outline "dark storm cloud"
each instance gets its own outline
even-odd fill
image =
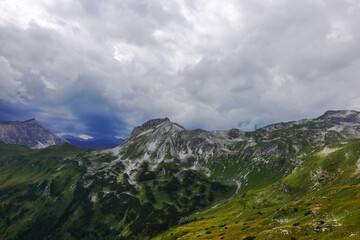
[[[238,126],[244,129],[252,129],[255,123],[267,123],[316,116],[328,109],[351,109],[360,110],[360,90],[356,87],[359,83],[360,55],[359,40],[360,26],[360,1],[255,1],[132,1],[74,1],[58,2],[9,0],[0,3],[0,82],[1,118],[21,118],[31,115],[46,123],[54,131],[93,135],[126,135],[135,126],[151,118],[168,116],[172,120],[191,128],[224,129]]]
[[[0,111],[1,113],[0,118],[1,116],[0,121],[22,121],[27,120],[33,117],[33,114],[34,110],[32,109],[28,109],[25,107],[21,105],[10,104],[6,102],[0,100]]]

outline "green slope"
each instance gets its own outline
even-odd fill
[[[360,140],[355,140],[344,143],[318,147],[308,158],[300,168],[279,181],[264,188],[250,190],[243,194],[234,197],[217,206],[191,216],[190,223],[172,228],[153,239],[360,239]]]
[[[0,239],[202,239],[360,239],[360,139],[360,113],[352,111],[330,111],[319,118],[272,125],[256,131],[246,133],[236,130],[213,132],[198,130],[189,131],[167,120],[158,124],[143,124],[143,130],[119,147],[110,150],[98,151],[76,148],[68,144],[37,150],[31,150],[20,146],[0,144]]]
[[[163,162],[156,169],[150,170],[147,161],[137,168],[136,185],[129,183],[127,174],[123,172],[124,166],[116,156],[102,152],[90,152],[89,150],[76,148],[70,145],[55,146],[40,150],[31,150],[20,146],[0,144],[0,239],[143,239],[157,234],[178,223],[181,218],[210,205],[217,201],[230,197],[236,190],[234,185],[225,185],[212,179],[197,171],[182,169],[180,161]],[[165,168],[167,173],[159,174]]]
[[[5,239],[17,238],[20,239],[31,239],[32,237],[43,237],[42,234],[54,231],[56,225],[56,221],[63,213],[70,203],[74,193],[71,189],[75,186],[81,175],[80,170],[76,162],[72,161],[69,157],[75,155],[82,154],[88,150],[76,148],[68,144],[50,147],[42,150],[30,150],[24,147],[13,145],[7,145],[0,143],[0,227],[0,238]]]

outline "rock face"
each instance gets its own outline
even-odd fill
[[[217,176],[221,178],[226,175],[243,182],[251,178],[257,179],[262,170],[265,177],[270,169],[276,177],[291,172],[296,166],[305,160],[308,153],[303,151],[308,146],[319,146],[332,141],[345,141],[349,139],[360,138],[360,112],[343,110],[341,111],[328,111],[320,117],[313,119],[306,119],[284,123],[273,124],[253,132],[244,132],[238,129],[233,129],[226,131],[208,131],[200,129],[188,130],[176,123],[171,122],[168,118],[150,120],[133,130],[130,138],[123,144],[111,150],[115,155],[120,156],[124,163],[126,172],[132,181],[136,176],[136,169],[145,161],[149,163],[150,168],[155,168],[162,162],[179,161],[183,163],[189,163],[189,168],[199,170],[209,176]],[[227,163],[231,158],[231,166]]]
[[[131,132],[131,137],[135,137],[141,133],[150,129],[157,126],[157,125],[161,124],[165,122],[169,122],[171,121],[167,118],[162,118],[164,119],[159,118],[157,119],[153,119],[146,122],[140,126],[137,127],[133,129],[132,134]]]
[[[13,144],[24,145],[30,148],[37,149],[48,147],[48,146],[62,144],[66,142],[65,140],[57,136],[51,132],[39,122],[35,119],[31,119],[23,122],[14,121],[0,122],[0,141],[1,141],[7,144]]]
[[[201,155],[216,151],[220,151],[235,142],[245,139],[245,133],[237,129],[232,129],[229,131],[208,131],[200,129],[188,130],[176,123],[171,122],[167,117],[162,119],[154,119],[134,128],[127,142],[119,147],[120,152],[126,152],[135,145],[138,145],[137,152],[151,154],[155,153],[157,155],[157,159],[166,157],[164,155],[178,155],[178,159],[183,159],[185,155],[190,156],[198,154]]]
[[[284,139],[291,138],[291,142],[298,144],[303,144],[297,141],[305,138],[309,141],[314,143],[323,141],[328,138],[345,139],[360,138],[360,112],[345,110],[339,111],[328,111],[323,115],[314,119],[306,119],[284,123],[273,124],[253,132],[246,133],[237,129],[232,129],[228,131],[208,131],[200,129],[188,130],[176,123],[171,122],[168,118],[150,120],[142,125],[137,127],[132,131],[131,136],[125,144],[119,147],[120,153],[128,151],[130,148],[134,150],[134,145],[136,145],[136,151],[142,155],[145,153],[151,155],[156,152],[157,158],[162,158],[168,154],[175,156],[180,160],[186,156],[198,156],[206,158],[217,153],[229,153],[233,145],[237,143],[242,143],[247,146],[244,148],[259,153],[273,154],[279,157],[277,146],[279,137]],[[260,146],[255,149],[256,145]]]

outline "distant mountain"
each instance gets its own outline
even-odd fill
[[[21,146],[0,144],[0,220],[0,235],[5,239],[171,239],[360,239],[360,211],[360,111],[329,111],[317,118],[273,124],[252,132],[243,132],[237,129],[225,131],[188,130],[167,118],[151,120],[134,129],[130,137],[121,145],[111,149],[93,151],[65,144],[37,151],[31,151]]]
[[[23,122],[14,121],[10,121],[0,122],[0,141],[1,141],[7,144],[14,144],[23,145],[35,149],[45,148],[49,146],[54,145],[62,144],[66,142],[63,138],[59,137],[51,132],[38,121],[35,119],[31,119]]]
[[[106,149],[115,147],[121,144],[125,141],[124,139],[110,138],[99,138],[85,139],[68,135],[66,135],[62,137],[73,145],[78,147],[96,149]]]

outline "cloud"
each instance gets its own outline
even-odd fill
[[[24,98],[26,97],[26,92],[24,88],[19,80],[22,74],[16,70],[12,68],[6,58],[0,56],[0,80],[1,78],[0,85],[0,96],[2,96],[2,99],[11,102],[24,102]]]
[[[0,110],[3,119],[16,116],[25,117],[19,113],[8,109],[23,109],[45,123],[55,132],[70,132],[92,136],[107,135],[122,136],[128,134],[132,128],[151,118],[166,116],[188,128],[225,129],[237,127],[247,130],[253,129],[255,123],[267,123],[317,116],[329,109],[360,109],[360,90],[356,87],[359,83],[360,53],[358,46],[360,29],[359,1],[328,2],[324,1],[234,1],[189,1],[185,0],[169,1],[66,1],[61,3],[38,0],[30,2],[5,0],[0,7],[0,100],[2,104]]]
[[[93,139],[93,137],[85,134],[68,133],[67,133],[58,133],[57,135],[61,137],[65,137],[66,138],[67,136],[71,136],[79,138],[86,140]]]

